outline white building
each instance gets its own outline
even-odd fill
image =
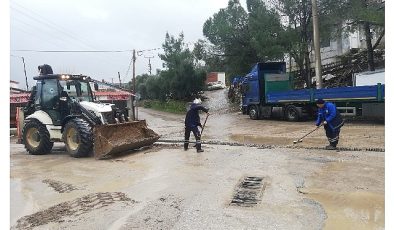
[[[354,32],[350,33],[342,33],[341,37],[324,41],[321,41],[320,46],[321,57],[322,65],[324,65],[335,62],[340,61],[338,57],[347,53],[352,49],[367,49],[366,44],[365,33],[361,27]],[[312,47],[312,51],[310,55],[311,67],[314,68],[315,58],[314,51]],[[376,43],[378,35],[372,34],[372,46]],[[292,64],[291,71],[298,69],[294,60],[294,58],[291,63]],[[288,70],[290,69],[290,65],[289,58],[286,58],[286,65]],[[383,38],[380,42],[380,44],[384,44],[384,35]]]

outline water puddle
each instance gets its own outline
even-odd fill
[[[316,190],[310,190],[306,191],[306,195],[320,203],[324,208],[328,217],[325,224],[325,229],[356,229],[360,230],[375,229],[384,229],[385,216],[384,208],[385,210],[384,195],[369,192],[359,191],[348,193],[341,193],[318,189]]]
[[[325,229],[356,229],[360,230],[375,229],[384,229],[385,217],[384,177],[384,165],[374,165],[374,167],[363,162],[351,161],[353,162],[331,162],[326,164],[319,173],[315,174],[310,178],[311,187],[302,191],[306,196],[320,203],[325,210],[327,217],[325,224]]]

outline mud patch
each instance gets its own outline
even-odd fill
[[[80,198],[70,201],[61,203],[57,205],[51,207],[45,210],[37,212],[31,215],[25,216],[19,219],[16,225],[13,229],[31,229],[35,227],[47,224],[51,222],[60,223],[66,221],[67,219],[71,219],[93,210],[102,208],[110,205],[116,202],[135,203],[135,201],[127,197],[124,193],[118,192],[104,192],[98,193],[89,194]]]
[[[326,163],[335,162],[335,160],[329,159],[326,157],[307,157],[302,159],[305,159],[303,160],[310,161],[320,163]]]
[[[174,225],[178,222],[182,209],[183,199],[181,199],[172,195],[168,195],[160,198],[158,200],[154,201],[148,205],[143,209],[128,218],[126,224],[120,228],[121,230],[136,229],[172,229]]]
[[[73,186],[74,185],[69,184],[54,180],[48,179],[46,179],[42,181],[42,182],[49,185],[49,187],[51,187],[56,191],[60,193],[68,193],[74,190],[75,190],[79,189]]]
[[[248,176],[244,178],[243,178],[237,187],[234,195],[230,203],[230,205],[240,206],[245,207],[251,207],[257,205],[261,200],[262,194],[265,188],[265,182],[263,177]]]
[[[231,136],[230,134],[230,139],[239,143],[248,144],[255,144],[260,145],[264,144],[279,145],[288,145],[288,144],[293,142],[293,139],[285,137],[277,136],[279,137],[268,136],[264,136],[245,134],[232,134]]]

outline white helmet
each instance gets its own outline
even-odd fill
[[[202,103],[201,99],[197,98],[193,100],[193,103],[196,104],[201,104]]]

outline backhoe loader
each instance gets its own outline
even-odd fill
[[[48,64],[39,66],[40,75],[33,78],[36,82],[36,86],[33,87],[28,104],[23,110],[23,119],[22,140],[28,153],[35,155],[47,154],[51,152],[54,142],[64,142],[68,153],[73,157],[86,157],[92,155],[97,159],[101,159],[110,157],[114,154],[151,145],[159,139],[159,135],[147,127],[145,120],[137,121],[131,121],[128,116],[128,109],[121,110],[116,108],[114,104],[98,102],[92,93],[91,83],[97,91],[99,85],[89,77],[82,75],[60,74],[53,74],[52,69]]]

